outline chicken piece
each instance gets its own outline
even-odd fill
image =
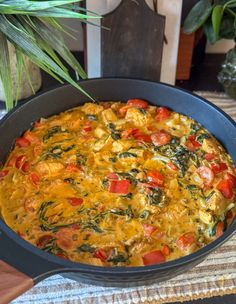
[[[219,191],[215,189],[213,194],[207,201],[207,205],[209,209],[214,211],[214,212],[218,214],[222,214],[224,211],[226,207],[227,203],[220,191]]]
[[[202,149],[208,153],[213,153],[217,155],[219,155],[219,154],[222,150],[217,141],[211,138],[212,139],[205,139],[203,140]]]
[[[44,161],[37,164],[35,168],[38,173],[43,176],[55,176],[59,174],[64,168],[63,164],[62,164],[58,162],[48,162]]]
[[[138,127],[147,125],[150,121],[152,118],[150,114],[150,113],[143,114],[140,110],[141,109],[135,108],[132,108],[128,109],[125,117],[127,121],[132,121],[134,125]]]
[[[102,138],[104,135],[108,135],[108,132],[104,129],[100,127],[97,127],[94,131],[94,135],[99,138]]]
[[[112,109],[111,108],[104,110],[102,113],[102,117],[105,124],[107,124],[107,123],[116,121],[118,119],[116,115]]]
[[[96,115],[103,111],[103,107],[100,105],[98,105],[94,103],[88,103],[84,104],[81,108],[81,111],[85,113],[85,114],[89,114]]]
[[[95,151],[99,151],[110,144],[111,144],[112,140],[110,137],[111,136],[104,135],[102,138],[95,142],[94,147],[93,145],[93,150]]]
[[[112,145],[112,152],[114,153],[126,151],[130,148],[132,147],[133,143],[133,141],[131,140],[126,140],[122,139],[120,140],[114,141]]]
[[[199,214],[200,219],[203,223],[207,224],[207,225],[212,223],[213,222],[213,218],[211,214],[209,212],[201,211],[200,209]]]

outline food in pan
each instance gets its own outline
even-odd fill
[[[127,103],[113,102],[87,103],[47,119],[43,118],[16,140],[15,145],[0,173],[0,200],[1,214],[6,223],[23,238],[39,248],[57,256],[77,262],[102,266],[137,266],[157,264],[187,255],[203,247],[221,235],[234,218],[235,212],[236,177],[235,168],[229,155],[211,134],[195,121],[188,117],[161,106],[157,108],[140,99],[130,99]]]

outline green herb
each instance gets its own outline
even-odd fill
[[[149,210],[145,210],[141,212],[139,216],[139,217],[141,220],[145,220],[148,219],[149,215],[150,215],[150,211]]]
[[[201,128],[201,126],[197,123],[191,123],[190,128],[191,128],[190,135],[196,134]]]
[[[112,253],[108,260],[107,261],[112,263],[116,265],[119,263],[123,263],[127,262],[129,258],[127,254],[119,252],[116,248],[114,249],[113,249]]]
[[[116,163],[117,162],[117,158],[115,157],[110,157],[109,160],[110,161],[113,163]]]
[[[205,197],[206,201],[208,201],[215,193],[214,189],[213,191],[210,192],[208,196]]]
[[[159,188],[155,188],[151,189],[151,191],[149,195],[148,193],[148,200],[150,205],[160,205],[160,204],[162,200],[163,193],[161,189]]]
[[[81,165],[85,166],[87,161],[87,157],[86,156],[79,153],[77,153],[76,156],[76,162],[78,166],[82,166]]]
[[[111,135],[112,139],[115,140],[115,141],[120,139],[121,137],[120,133],[118,132],[112,132]]]
[[[64,151],[62,152],[66,152],[70,151],[76,147],[77,146],[73,144],[73,145],[67,147],[62,149]]]
[[[135,168],[131,169],[129,172],[130,174],[135,175],[139,173],[141,171]]]
[[[88,119],[92,121],[96,121],[97,120],[97,116],[96,115],[88,114],[86,115],[87,119]]]
[[[88,229],[90,229],[94,231],[95,232],[100,233],[104,232],[99,228],[101,227],[98,227],[95,223],[89,222],[85,224],[82,226],[82,228],[83,230]]]
[[[129,173],[123,172],[117,172],[117,175],[120,177],[122,177],[129,181],[135,185],[137,185],[138,181],[134,176]]]
[[[119,154],[119,158],[136,158],[137,156],[137,154],[126,151],[127,152],[123,152]]]
[[[84,244],[78,247],[77,248],[78,251],[84,252],[95,253],[93,252],[97,249],[93,247],[89,244]]]
[[[203,140],[206,139],[210,138],[210,137],[207,133],[203,133],[199,135],[196,137],[196,140],[201,143],[203,143]]]
[[[129,199],[132,199],[133,195],[131,192],[125,195],[122,195],[121,197]]]
[[[139,111],[144,115],[146,115],[146,110],[142,108],[138,108]]]
[[[55,126],[50,129],[48,131],[43,137],[43,141],[46,142],[52,137],[56,134],[61,133],[68,133],[70,132],[66,130],[62,130],[61,126]]]
[[[191,185],[187,185],[186,188],[190,193],[192,198],[195,199],[199,198],[200,195],[201,197],[202,193],[202,189],[197,186],[193,184],[189,184]]]
[[[119,140],[121,138],[120,131],[116,130],[116,126],[112,123],[109,123],[107,127],[108,127],[108,128],[111,132],[111,136],[113,140]]]

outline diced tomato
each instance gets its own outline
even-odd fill
[[[82,198],[70,197],[72,198],[67,198],[67,199],[70,204],[70,205],[75,206],[77,206],[83,204],[83,199]]]
[[[148,103],[145,101],[141,99],[130,99],[129,101],[128,99],[127,105],[131,107],[133,107],[145,109],[148,107]]]
[[[1,170],[0,173],[0,180],[4,178],[9,172],[9,170]]]
[[[63,253],[56,253],[55,255],[60,258],[65,259],[70,259]]]
[[[206,186],[210,186],[212,183],[214,179],[214,175],[213,171],[209,168],[205,166],[201,166],[197,169],[196,173],[197,172],[204,181],[204,185]]]
[[[161,130],[151,135],[151,139],[154,145],[157,146],[161,146],[167,144],[168,144],[171,139],[171,135],[166,132],[167,131]]]
[[[36,121],[34,124],[34,128],[37,128],[41,126],[42,124],[41,125],[40,121]]]
[[[17,155],[13,156],[9,159],[9,160],[7,164],[8,167],[14,167],[16,163],[16,161],[18,157]]]
[[[228,169],[227,165],[224,163],[221,162],[217,164],[211,163],[211,168],[215,174],[221,173],[222,172]]]
[[[15,162],[15,166],[17,169],[21,169],[21,168],[23,165],[26,159],[26,156],[25,155],[21,155],[17,157]]]
[[[216,236],[219,237],[223,234],[224,228],[224,223],[223,222],[219,222],[216,227]]]
[[[18,147],[22,147],[24,148],[29,146],[30,145],[30,141],[27,139],[23,137],[18,137],[20,138],[16,138],[16,144]]]
[[[179,237],[176,242],[177,247],[181,249],[181,250],[185,250],[196,242],[196,239],[194,233],[190,232],[186,233]]]
[[[101,259],[99,260],[103,261],[107,260],[108,257],[105,251],[101,249],[97,249],[94,253],[93,256],[96,258]]]
[[[233,191],[232,182],[228,179],[223,179],[225,180],[221,180],[217,186],[217,188],[222,194],[226,199],[231,199],[233,196]]]
[[[130,182],[126,180],[112,180],[111,182],[110,180],[109,191],[109,192],[114,193],[123,194],[125,195],[129,193],[129,190]]]
[[[134,136],[137,141],[141,141],[149,143],[153,142],[152,141],[151,136],[146,134],[140,134],[142,135],[138,135]]]
[[[39,140],[38,136],[36,136],[33,132],[29,131],[26,131],[23,136],[23,138],[27,140],[31,143],[34,142],[38,142]]]
[[[170,247],[167,245],[165,245],[162,250],[162,251],[165,256],[169,256],[171,251],[170,252]]]
[[[156,114],[157,112],[156,119],[158,121],[160,121],[165,120],[169,118],[170,118],[171,114],[171,111],[165,107],[159,107],[158,109],[157,107]]]
[[[197,149],[196,148],[190,140],[187,140],[184,144],[187,148],[189,151],[193,152]]]
[[[93,131],[92,130],[92,121],[86,121],[83,127],[82,132],[86,132],[85,133]]]
[[[167,163],[167,167],[172,170],[175,171],[177,171],[177,169],[176,165],[175,165],[171,162],[169,163]]]
[[[144,231],[144,235],[148,237],[150,237],[153,232],[157,230],[157,227],[149,224],[143,223],[145,224],[142,224]]]
[[[164,177],[160,172],[156,171],[149,171],[147,174],[147,178],[149,182],[153,183],[160,187],[164,186]]]
[[[119,110],[120,115],[123,117],[126,115],[128,109],[131,108],[129,105],[124,105],[126,106],[121,107]]]
[[[233,210],[229,210],[226,215],[226,217],[228,225],[231,224],[232,220],[233,222],[234,215],[232,211]]]
[[[76,164],[70,163],[66,166],[66,171],[71,172],[78,172],[79,170],[78,166]]]
[[[72,228],[60,228],[55,234],[56,238],[56,242],[59,247],[65,250],[72,248],[73,244],[72,233],[73,235],[74,231]]]
[[[118,175],[114,172],[110,172],[107,176],[108,179],[114,180],[118,180],[119,179]]]
[[[232,175],[231,173],[227,173],[227,178],[230,182],[231,183],[233,188],[236,188],[236,176]]]
[[[32,172],[29,177],[30,180],[33,185],[37,185],[40,180],[40,178],[36,172]]]
[[[121,135],[122,137],[122,138],[126,139],[136,134],[140,133],[140,130],[136,128],[131,128],[124,130]]]
[[[53,239],[53,236],[51,235],[45,235],[41,236],[38,240],[36,244],[38,246],[36,247],[42,248],[51,240]]]
[[[30,167],[30,165],[28,161],[27,161],[25,162],[24,162],[21,168],[22,171],[26,173],[29,171]]]
[[[143,263],[145,266],[157,264],[165,262],[166,259],[161,250],[155,250],[157,251],[153,251],[146,254],[142,256]]]
[[[196,135],[191,135],[188,137],[188,141],[189,139],[193,145],[193,146],[197,148],[202,146],[202,144],[197,141],[196,140]]]
[[[213,153],[206,153],[204,157],[207,161],[210,161],[214,159],[215,158],[215,154]]]

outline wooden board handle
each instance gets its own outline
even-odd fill
[[[10,266],[6,263],[4,261],[0,260],[0,304],[7,304],[14,299],[29,289],[33,287],[34,283],[33,284],[33,279],[26,275],[20,272],[11,266]]]

